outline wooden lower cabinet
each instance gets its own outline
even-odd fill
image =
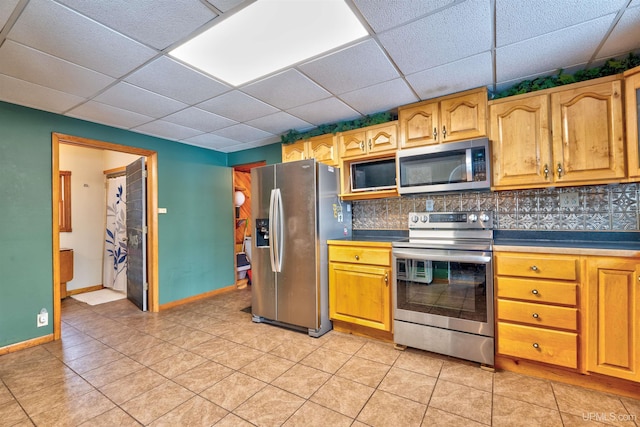
[[[640,259],[609,257],[587,258],[586,333],[586,367],[587,371],[639,382],[640,379]]]
[[[330,318],[343,324],[355,325],[359,333],[367,335],[366,330],[375,330],[390,333],[392,329],[391,289],[392,284],[391,255],[390,244],[385,244],[381,247],[355,244],[347,245],[339,243],[335,245],[329,242],[329,306]]]

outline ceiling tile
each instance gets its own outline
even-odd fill
[[[69,116],[104,124],[120,128],[129,129],[153,120],[154,118],[108,105],[93,101],[89,101],[67,112]]]
[[[222,151],[225,147],[229,147],[234,145],[238,145],[238,141],[226,138],[211,133],[207,133],[184,139],[181,142],[210,149],[214,149]]]
[[[110,88],[93,99],[97,100],[96,101],[128,110],[152,117],[159,118],[185,108],[187,105],[169,98],[154,93],[127,83],[121,82]]]
[[[56,0],[83,14],[140,42],[161,50],[179,41],[184,40],[198,28],[217,17],[214,12],[199,1],[185,0],[164,0],[142,1],[119,0],[99,1],[73,0]],[[171,16],[171,25],[166,25],[167,16]]]
[[[365,88],[343,94],[340,97],[343,101],[362,114],[370,114],[389,111],[399,106],[419,101],[417,97],[403,79],[396,79]]]
[[[133,128],[132,130],[156,136],[167,139],[176,140],[180,140],[192,137],[203,133],[202,131],[161,120],[156,120]]]
[[[404,74],[411,74],[489,50],[492,46],[492,27],[486,23],[491,22],[490,0],[476,0],[463,2],[420,20],[379,35],[379,39],[383,46],[389,53],[392,59]]]
[[[246,122],[249,125],[254,127],[276,135],[281,135],[291,129],[304,130],[312,128],[314,126],[285,112],[279,112],[274,114],[273,114]]]
[[[627,53],[631,51],[638,51],[638,40],[640,40],[640,7],[634,7],[626,10],[610,35],[598,53],[599,58],[607,59]]]
[[[230,87],[167,57],[161,57],[147,64],[123,80],[151,91],[188,104],[195,104],[229,91]]]
[[[524,79],[529,75],[541,73],[555,73],[558,69],[587,63],[593,54],[610,27],[614,14],[595,20],[517,43],[496,49],[497,83],[517,78]]]
[[[238,144],[224,148],[224,152],[233,152],[240,151],[273,144],[280,143],[280,139],[276,140],[272,138],[248,143]]]
[[[226,12],[235,7],[243,3],[243,2],[248,4],[252,3],[250,1],[240,0],[208,0],[206,1],[215,7],[222,12]]]
[[[185,109],[164,117],[163,120],[185,126],[200,130],[204,132],[209,132],[236,124],[237,122],[203,110],[195,107],[190,107]]]
[[[61,114],[79,103],[84,101],[84,98],[58,91],[8,76],[0,74],[0,99],[4,101],[33,108]]]
[[[144,46],[83,16],[61,5],[48,0],[31,0],[16,23],[8,34],[7,38],[82,66],[95,70],[113,77],[120,77],[152,58],[157,53],[152,49]]]
[[[216,135],[237,141],[244,142],[249,142],[274,136],[269,133],[245,124],[237,124],[232,126],[212,132]]]
[[[243,91],[269,104],[282,109],[287,109],[329,97],[331,94],[322,88],[298,71],[294,69],[291,69],[242,88]]]
[[[492,59],[490,53],[486,52],[480,54],[438,67],[407,76],[407,80],[411,86],[418,94],[421,99],[428,99],[478,87],[490,85],[493,81],[492,66]]]
[[[495,0],[499,3],[496,9],[496,46],[500,47],[561,29],[616,12],[625,4],[627,0],[590,1],[580,0],[545,0],[527,1]]]
[[[405,23],[433,12],[438,9],[454,3],[457,0],[404,0],[400,1],[378,0],[353,0],[356,6],[376,33],[379,33],[396,26]]]
[[[351,120],[361,116],[360,114],[339,100],[332,97],[287,110],[289,113],[306,121],[316,126],[324,124],[328,124],[345,120]]]
[[[3,0],[0,4],[0,30],[4,27],[19,1],[20,0]]]
[[[8,75],[37,84],[54,89],[87,98],[95,94],[114,82],[114,79],[105,75],[60,59],[12,41],[8,40],[0,47],[0,73]]]
[[[261,117],[278,111],[277,109],[258,100],[235,89],[234,91],[226,93],[199,104],[198,107],[222,116],[241,122]]]
[[[339,94],[369,86],[399,77],[398,72],[378,45],[374,40],[370,39],[350,47],[301,65],[298,68],[313,80],[334,94]]]

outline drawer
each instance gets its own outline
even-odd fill
[[[525,323],[535,326],[549,327],[577,331],[577,308],[562,307],[539,304],[505,300],[498,299],[497,304],[497,311],[498,319],[501,320]]]
[[[541,328],[498,322],[497,345],[497,352],[503,355],[526,359],[571,368],[577,368],[577,357],[578,339],[576,333],[549,330]]]
[[[578,296],[576,283],[556,282],[551,281],[528,279],[523,279],[508,277],[496,277],[495,282],[496,296],[499,298],[507,298],[524,300],[533,302],[557,304],[576,306]]]
[[[497,253],[495,256],[495,270],[497,275],[503,275],[523,277],[564,280],[576,280],[578,277],[579,265],[579,261],[577,257],[567,256],[552,256],[539,254],[533,255],[511,253],[509,254]]]
[[[385,248],[358,247],[356,246],[329,246],[329,262],[342,262],[358,264],[366,264],[373,265],[390,266],[391,262],[390,255],[390,250]]]

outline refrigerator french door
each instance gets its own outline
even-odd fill
[[[255,236],[252,243],[252,313],[254,322],[269,322],[307,331],[312,336],[321,336],[332,328],[328,315],[328,278],[327,239],[351,236],[351,217],[350,206],[339,200],[339,169],[319,163],[312,159],[265,166],[252,169],[252,215],[255,219]]]

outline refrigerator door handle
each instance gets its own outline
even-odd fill
[[[269,209],[269,219],[270,233],[271,235],[269,241],[269,255],[272,272],[276,272],[276,262],[275,257],[276,247],[275,239],[276,233],[276,215],[275,211],[277,194],[275,189],[271,190]]]
[[[282,272],[282,264],[283,250],[284,240],[283,211],[282,194],[279,188],[275,189],[277,195],[276,198],[276,223],[277,225],[275,237],[276,235],[275,259],[276,261],[277,272]]]

